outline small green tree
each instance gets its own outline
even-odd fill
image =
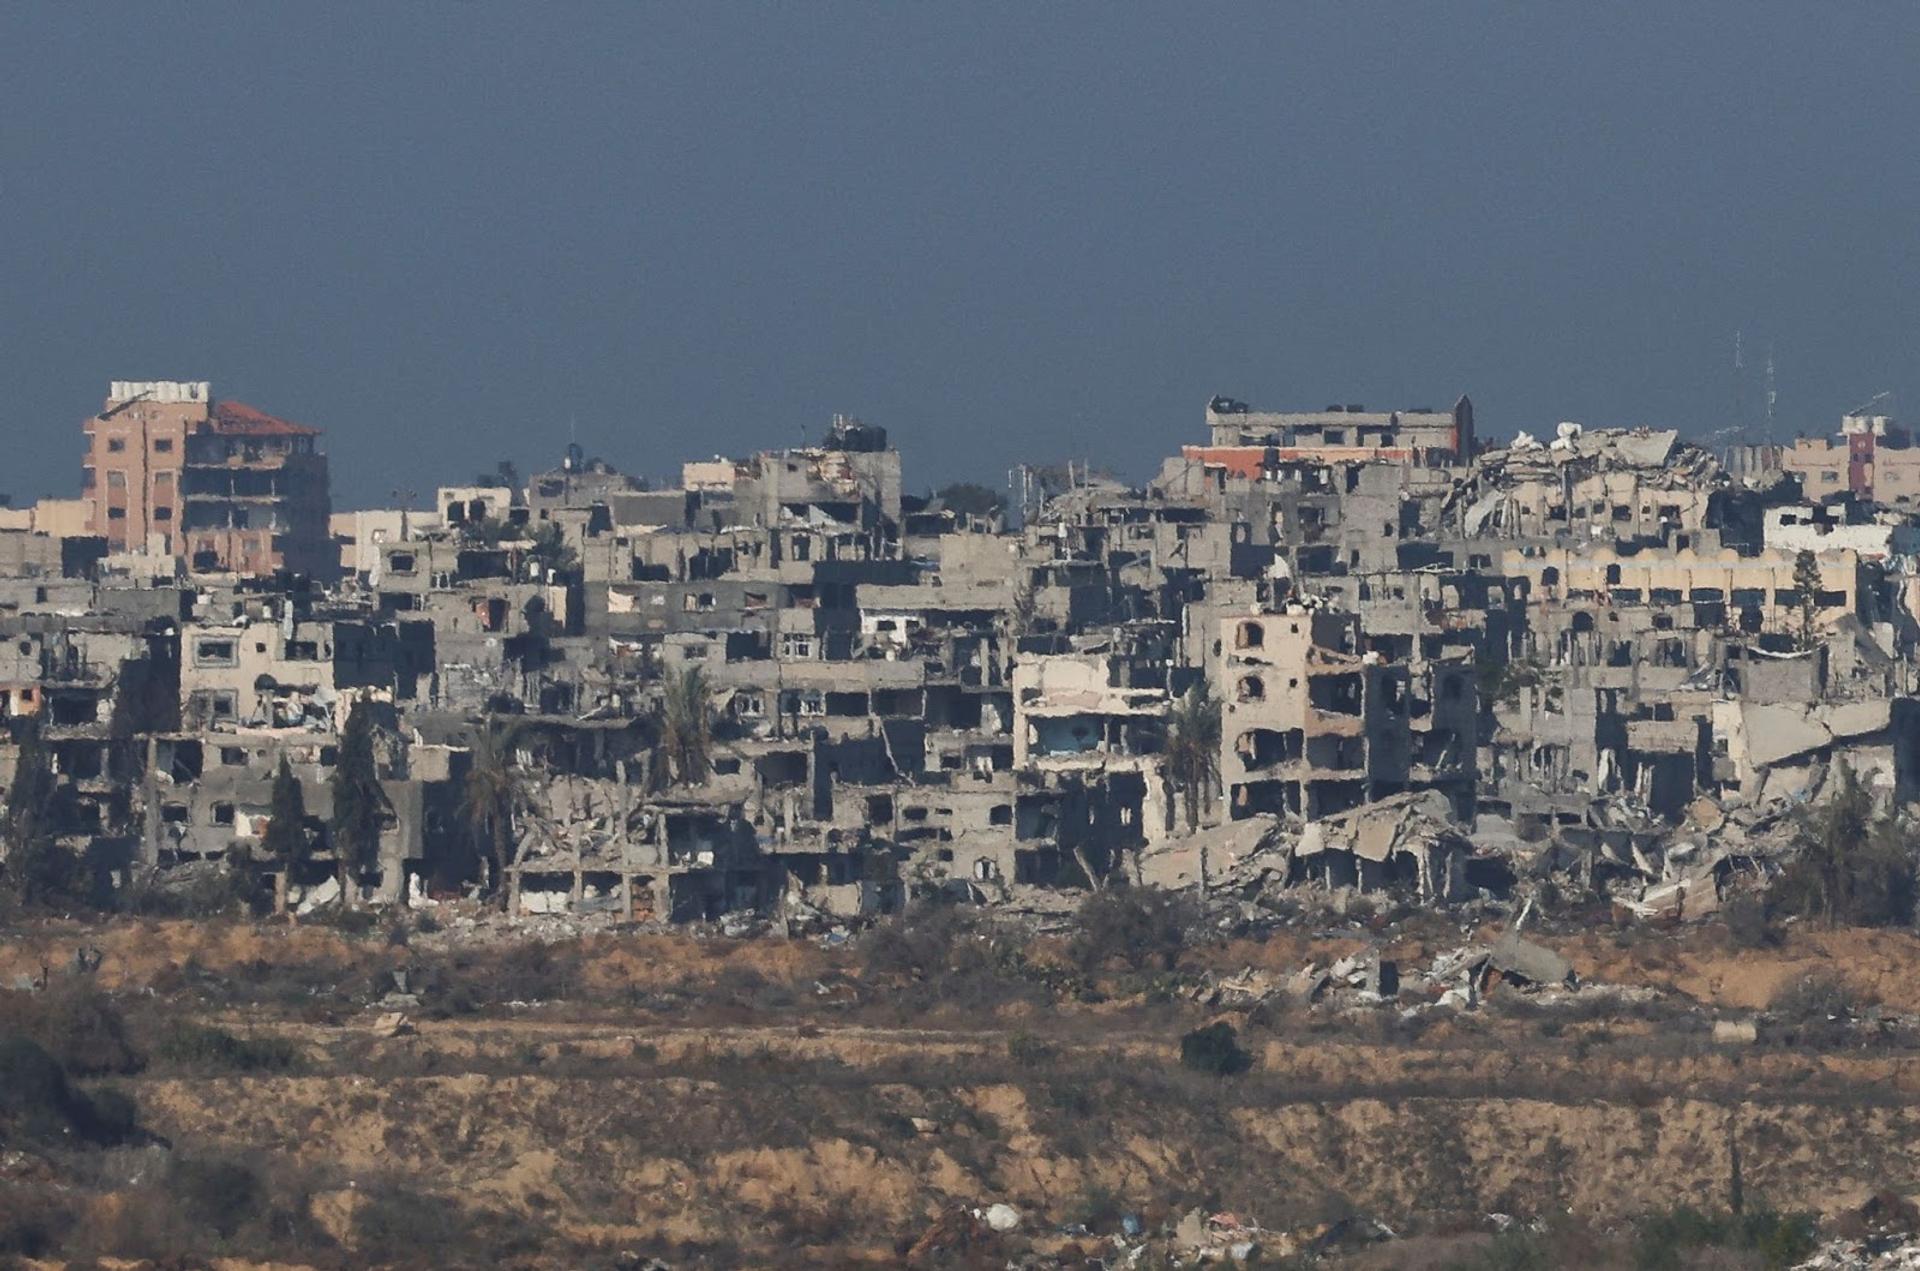
[[[52,832],[54,811],[59,798],[58,779],[52,768],[51,758],[36,722],[29,725],[19,740],[20,747],[12,781],[8,791],[4,817],[0,824],[9,857]]]
[[[1905,924],[1913,917],[1916,875],[1907,827],[1892,813],[1875,818],[1872,796],[1845,762],[1836,758],[1831,779],[1834,788],[1823,806],[1803,813],[1796,830],[1798,853],[1785,870],[1775,889],[1775,899],[1785,911],[1828,926],[1879,926]]]
[[[568,543],[563,528],[557,522],[547,521],[540,524],[531,537],[532,544],[527,553],[529,558],[538,562],[542,569],[565,575],[579,566],[579,556]]]
[[[1798,649],[1805,651],[1815,648],[1819,642],[1815,630],[1819,594],[1821,590],[1821,574],[1814,551],[1802,549],[1796,555],[1793,573],[1793,582],[1798,602],[1798,622],[1794,640]]]
[[[268,824],[261,841],[262,853],[289,875],[308,859],[310,845],[306,827],[306,811],[302,786],[293,773],[287,758],[282,755],[271,792]]]
[[[509,525],[502,519],[484,515],[461,522],[458,527],[459,540],[464,546],[489,548],[498,546],[509,533]]]
[[[377,723],[371,703],[360,699],[350,709],[331,783],[333,800],[332,839],[343,904],[351,905],[355,879],[378,863],[381,831],[388,804],[378,778],[376,751]]]
[[[700,669],[693,668],[668,681],[658,713],[658,761],[655,766],[656,784],[666,779],[669,769],[673,784],[693,785],[705,781],[711,771],[712,727],[711,691]]]
[[[1219,753],[1221,741],[1221,711],[1204,678],[1176,701],[1169,713],[1166,740],[1166,764],[1168,777],[1184,795],[1189,833],[1196,832],[1199,826],[1201,799],[1219,783]]]
[[[1082,902],[1076,915],[1076,929],[1066,948],[1067,955],[1082,971],[1093,975],[1118,960],[1136,971],[1151,969],[1173,971],[1186,940],[1186,927],[1177,898],[1155,887],[1095,891]]]
[[[504,908],[508,901],[507,874],[512,863],[514,815],[525,794],[524,779],[513,757],[515,733],[497,734],[489,730],[481,735],[472,750],[472,764],[462,786],[461,815],[474,841],[485,845],[492,862],[490,883],[495,901]]]
[[[37,722],[21,736],[19,753],[0,825],[0,841],[5,847],[4,871],[0,876],[13,900],[28,906],[67,903],[90,903],[95,897],[95,871],[86,859],[62,846],[57,839],[68,803]]]
[[[121,741],[179,728],[181,716],[177,665],[151,655],[125,664],[110,723],[111,736]]]
[[[1237,1033],[1230,1024],[1220,1021],[1185,1033],[1181,1039],[1181,1063],[1188,1069],[1218,1077],[1234,1076],[1245,1072],[1252,1066],[1253,1056],[1239,1045]]]

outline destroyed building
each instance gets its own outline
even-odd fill
[[[330,903],[333,779],[356,706],[378,718],[379,852],[348,885],[391,904],[486,892],[515,914],[599,914],[623,921],[855,921],[927,897],[1043,907],[1090,888],[1149,883],[1230,889],[1384,889],[1445,905],[1564,870],[1649,912],[1703,904],[1730,860],[1764,856],[1790,809],[1821,799],[1841,762],[1888,802],[1920,798],[1914,700],[1920,599],[1908,433],[1884,417],[1849,416],[1833,442],[1735,448],[1726,464],[1673,429],[1554,426],[1490,442],[1464,395],[1449,409],[1264,411],[1218,396],[1142,488],[1071,472],[1012,523],[916,494],[884,428],[837,415],[816,442],[737,457],[646,456],[645,471],[679,470],[664,489],[573,447],[523,484],[512,467],[438,487],[429,506],[329,512],[318,433],[215,398],[205,382],[117,382],[88,430],[83,519],[52,501],[0,524],[0,777],[29,744],[43,746],[62,789],[60,840],[115,872],[215,861],[272,875],[289,905]],[[305,792],[311,859],[288,869],[260,855],[274,780],[283,760]]]
[[[106,539],[110,550],[144,550],[154,543],[160,553],[191,558],[195,570],[255,575],[280,570],[329,576],[335,562],[328,535],[329,489],[327,462],[316,446],[319,430],[288,422],[238,402],[216,399],[208,382],[115,381],[100,413],[84,423],[86,446],[81,489],[88,502],[88,531]]]

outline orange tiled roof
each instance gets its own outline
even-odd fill
[[[243,403],[223,400],[215,403],[212,409],[212,420],[216,432],[244,435],[265,436],[319,436],[321,430],[292,422],[269,415]]]

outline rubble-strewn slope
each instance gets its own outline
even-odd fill
[[[975,1253],[997,1267],[1026,1252],[1052,1258],[1082,1223],[1107,1240],[1129,1214],[1157,1241],[1194,1210],[1237,1215],[1271,1234],[1317,1230],[1351,1213],[1412,1233],[1485,1233],[1489,1214],[1572,1217],[1606,1227],[1683,1204],[1722,1210],[1739,1190],[1749,1203],[1838,1215],[1882,1188],[1905,1194],[1920,1177],[1920,1055],[1904,1022],[1920,941],[1909,933],[1789,933],[1781,946],[1734,951],[1720,929],[1531,934],[1566,953],[1588,986],[1533,990],[1496,978],[1471,1010],[1440,1006],[1415,976],[1392,1005],[1334,988],[1310,1005],[1278,993],[1220,999],[1222,984],[1282,983],[1305,962],[1325,967],[1372,945],[1415,968],[1494,934],[1427,919],[1188,943],[1161,966],[1050,981],[1071,959],[1048,937],[916,971],[878,944],[601,935],[540,945],[441,932],[351,937],[332,930],[146,924],[33,926],[0,943],[0,974],[58,964],[61,950],[95,948],[152,1066],[112,1080],[138,1103],[141,1125],[169,1147],[116,1147],[94,1165],[54,1162],[55,1177],[92,1201],[109,1235],[151,1218],[149,1182],[169,1159],[260,1163],[316,1267],[417,1264],[366,1233],[399,1226],[464,1233],[437,1264],[468,1266],[484,1247],[521,1266],[898,1264],[914,1246],[971,1230],[952,1215],[1004,1202],[1023,1222]],[[1819,1039],[1764,1029],[1758,1043],[1716,1044],[1710,1027],[1820,966],[1884,996],[1881,1013]],[[150,1039],[181,1020],[292,1045],[292,1063],[254,1071],[168,1054]],[[1253,1057],[1249,1072],[1223,1080],[1182,1067],[1181,1034],[1218,1018],[1231,1022]],[[176,1248],[212,1257],[220,1242],[191,1226],[169,1229]],[[406,1018],[388,1026],[396,968],[408,976]],[[494,996],[474,998],[460,976],[498,982]]]
[[[1004,1080],[968,1084],[968,1068],[1005,1076],[1004,1057],[930,1063],[919,1077],[869,1037],[810,1039],[807,1059],[785,1060],[780,1042],[762,1037],[760,1053],[713,1053],[714,1077],[542,1075],[537,1055],[565,1042],[514,1032],[496,1038],[510,1057],[517,1042],[529,1070],[512,1076],[452,1075],[369,1080],[358,1075],[136,1082],[157,1129],[178,1141],[263,1149],[330,1164],[363,1178],[399,1172],[573,1239],[709,1244],[824,1236],[880,1256],[894,1239],[913,1235],[947,1206],[1002,1200],[1061,1224],[1106,1192],[1141,1210],[1175,1210],[1210,1199],[1284,1227],[1343,1203],[1398,1224],[1421,1216],[1570,1211],[1601,1218],[1725,1200],[1738,1150],[1746,1189],[1779,1205],[1838,1211],[1890,1180],[1920,1176],[1920,1111],[1860,1080],[1853,1095],[1793,1092],[1815,1074],[1695,1097],[1633,1064],[1538,1056],[1532,1082],[1562,1094],[1531,1094],[1463,1054],[1349,1047],[1331,1074],[1318,1068],[1313,1047],[1269,1047],[1259,1074],[1237,1083],[1190,1081],[1147,1058],[1084,1065],[1072,1058]],[[1368,1082],[1356,1070],[1375,1057],[1381,1080]],[[1852,1076],[1839,1060],[1822,1077]]]

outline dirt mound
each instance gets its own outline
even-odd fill
[[[1732,948],[1719,928],[1696,928],[1674,937],[1643,932],[1589,933],[1566,940],[1542,939],[1566,955],[1584,980],[1672,989],[1708,1005],[1732,1009],[1763,1009],[1781,989],[1816,973],[1837,979],[1858,996],[1904,1013],[1920,1013],[1920,935],[1908,931],[1876,929],[1815,930],[1791,927],[1779,947]]]

